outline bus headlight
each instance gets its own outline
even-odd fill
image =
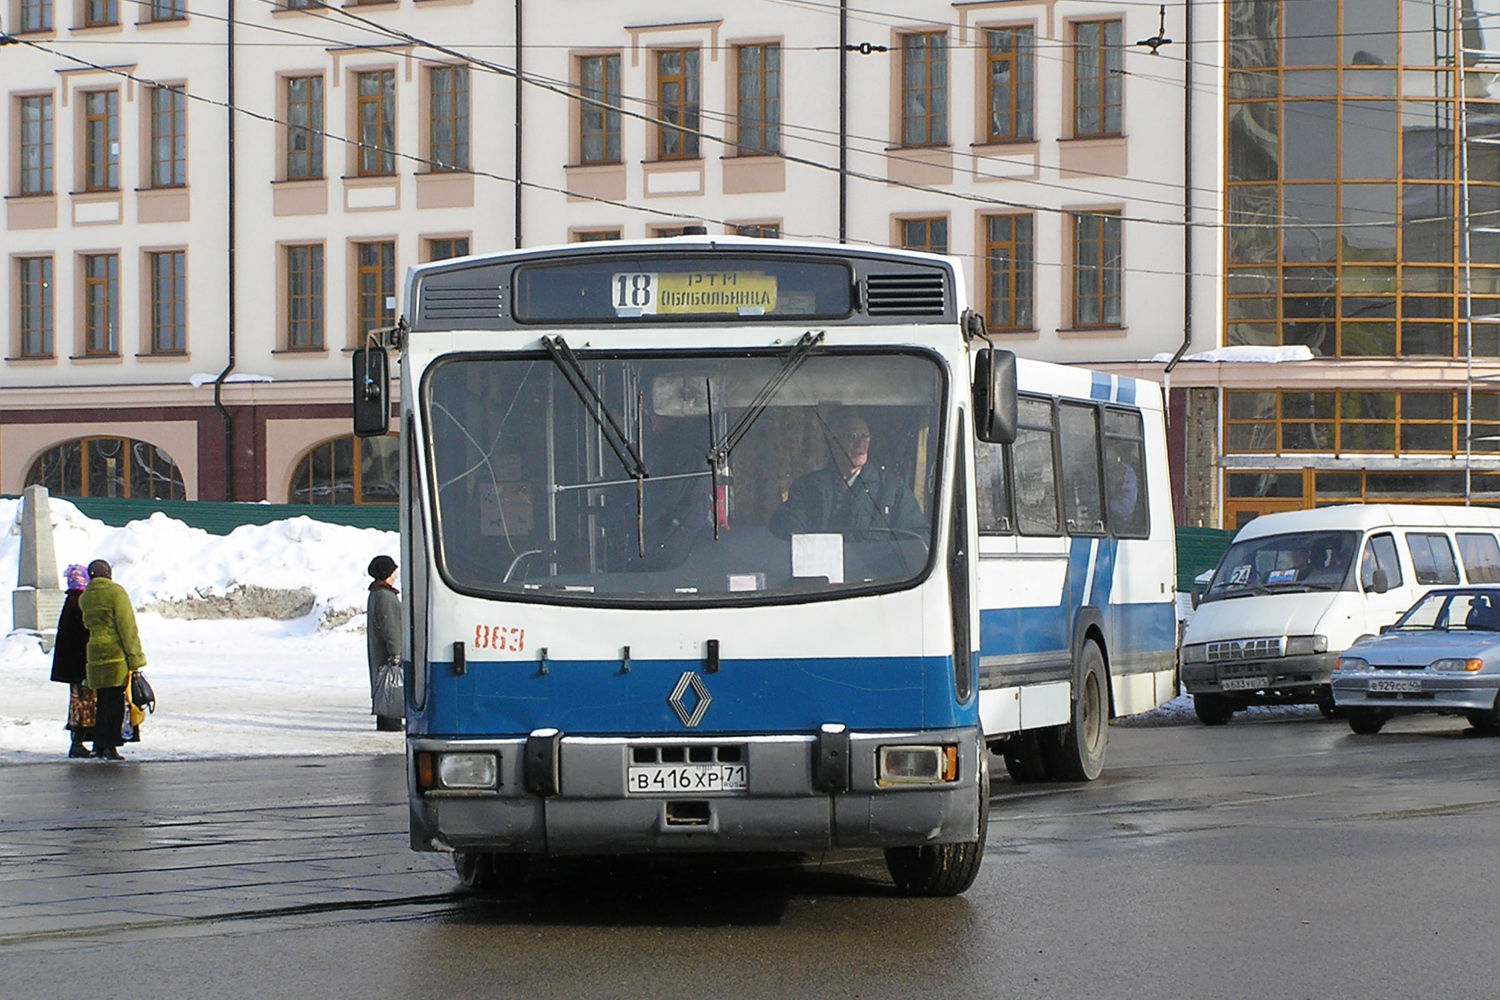
[[[878,764],[877,779],[880,784],[905,784],[951,782],[956,780],[958,775],[958,754],[956,745],[930,746],[881,746],[877,752]]]
[[[494,753],[472,752],[446,752],[436,754],[435,788],[457,790],[485,790],[497,788],[498,780],[498,758]]]

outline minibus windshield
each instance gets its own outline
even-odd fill
[[[1282,534],[1236,541],[1225,554],[1203,599],[1207,601],[1277,593],[1343,590],[1352,588],[1349,570],[1357,547],[1358,533],[1353,531],[1314,531]]]

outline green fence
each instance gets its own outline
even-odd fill
[[[132,521],[145,519],[158,510],[175,519],[217,535],[227,535],[240,525],[258,525],[300,516],[329,523],[391,531],[399,530],[398,508],[394,505],[298,505],[196,501],[145,500],[87,497],[58,497],[74,505],[85,515],[118,528]]]
[[[1186,593],[1191,590],[1195,577],[1205,571],[1215,568],[1234,535],[1233,531],[1213,528],[1177,527],[1176,532],[1178,587],[1179,592]]]

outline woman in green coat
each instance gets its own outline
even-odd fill
[[[98,559],[90,563],[88,569],[90,580],[78,602],[89,634],[86,657],[86,683],[96,694],[96,717],[93,740],[95,757],[108,760],[119,760],[125,707],[124,698],[129,672],[145,667],[146,660],[142,651],[132,605],[126,590],[111,580],[112,568],[106,560]]]

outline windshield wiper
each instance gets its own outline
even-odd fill
[[[541,342],[553,362],[562,373],[630,477],[638,481],[649,477],[649,472],[634,444],[628,439],[614,416],[582,368],[577,356],[561,336],[551,338],[542,337]]]
[[[778,369],[751,401],[742,416],[717,440],[712,438],[713,417],[711,387],[709,382],[707,399],[711,439],[706,458],[711,470],[712,510],[714,539],[718,539],[718,528],[720,519],[718,478],[733,450],[747,434],[781,388],[812,353],[814,349],[825,337],[824,331],[806,331],[783,361]]]

